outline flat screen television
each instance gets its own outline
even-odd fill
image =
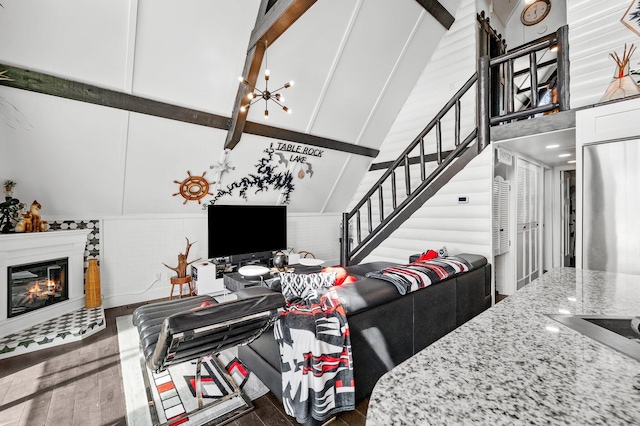
[[[252,261],[264,261],[270,259],[273,251],[287,249],[287,210],[285,205],[272,206],[260,205],[210,205],[207,207],[208,213],[208,259],[229,258],[229,263],[248,263]]]

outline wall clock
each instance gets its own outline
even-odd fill
[[[521,17],[521,21],[524,25],[529,26],[537,24],[543,20],[549,14],[551,7],[550,0],[535,0],[534,2],[525,6],[522,12]]]

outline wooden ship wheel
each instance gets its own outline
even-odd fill
[[[200,176],[192,176],[190,171],[186,171],[189,177],[182,181],[173,180],[174,182],[180,185],[178,193],[174,193],[173,196],[181,195],[186,200],[182,203],[185,204],[189,201],[196,201],[201,205],[201,199],[208,195],[214,195],[209,190],[211,185],[217,182],[209,182],[203,177],[206,175],[206,171]]]

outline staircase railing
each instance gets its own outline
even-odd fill
[[[477,71],[445,105],[389,167],[371,188],[349,212],[343,213],[341,236],[341,264],[347,266],[353,261],[358,262],[373,250],[374,246],[396,229],[416,207],[416,203],[423,203],[442,187],[454,175],[490,143],[490,126],[528,117],[557,108],[562,111],[569,109],[569,87],[568,26],[563,26],[555,33],[539,39],[492,59],[487,56],[479,58]],[[545,105],[538,105],[538,73],[537,52],[557,45],[557,81],[558,101]],[[530,66],[531,106],[519,111],[514,111],[514,101],[517,90],[514,83],[514,61],[525,56],[529,56]],[[490,67],[502,67],[505,78],[504,112],[498,116],[490,117]],[[462,124],[462,97],[476,85],[476,125],[465,138],[461,136]],[[443,142],[442,121],[453,108],[454,114],[454,149],[443,159]],[[435,131],[435,146],[428,153],[435,153],[437,167],[427,175],[425,137]],[[404,176],[404,199],[399,203],[397,179],[397,171]],[[411,164],[419,165],[420,183],[412,187]],[[363,214],[367,225],[366,234],[362,233]],[[419,158],[410,157],[417,147]],[[391,206],[385,206],[385,199],[390,199]],[[372,207],[377,202],[377,213]],[[539,66],[549,66],[546,62]],[[351,231],[351,224],[356,230]],[[470,148],[475,149],[468,154]]]
[[[491,117],[490,124],[494,125],[530,117],[536,114],[547,112],[554,110],[565,111],[569,109],[569,60],[568,37],[568,26],[563,26],[555,32],[512,50],[503,55],[490,59],[490,67],[494,69],[500,67],[505,81],[504,100],[504,112],[498,116]],[[540,69],[555,65],[557,78],[556,84],[557,101],[539,106],[539,90],[541,86],[538,80]],[[528,74],[529,86],[529,107],[516,111],[515,105],[516,95],[521,92],[514,82],[516,77],[523,74]],[[537,53],[547,50],[556,50],[556,58],[548,61],[538,63]],[[529,67],[521,70],[514,72],[514,66],[517,59],[528,57]]]

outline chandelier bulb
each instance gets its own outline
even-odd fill
[[[247,112],[252,104],[256,102],[255,100],[258,96],[265,100],[266,104],[270,99],[282,107],[285,112],[291,114],[291,110],[282,104],[285,102],[284,96],[278,93],[268,92],[268,81],[270,76],[270,72],[267,61],[267,42],[265,39],[264,65],[265,91],[258,89],[253,85],[249,83],[247,79],[242,76],[238,76],[238,80],[242,83],[248,86],[251,91],[247,94],[248,103],[240,106],[239,110],[243,113]],[[284,88],[288,88],[294,85],[294,81],[289,81],[284,86],[279,89],[275,90],[276,92]],[[264,118],[268,120],[269,114],[268,107],[266,107],[264,111]]]

